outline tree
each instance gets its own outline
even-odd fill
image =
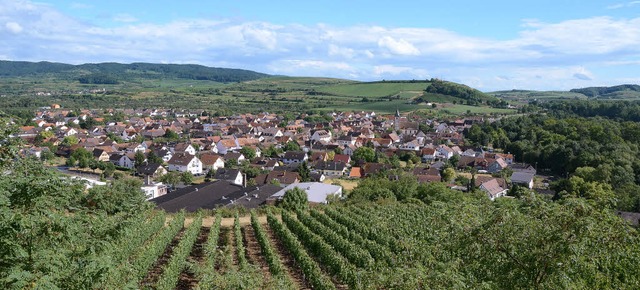
[[[168,140],[173,141],[177,141],[179,139],[179,135],[175,132],[169,129],[168,129],[164,132],[166,133],[162,136]]]
[[[280,204],[282,208],[292,211],[300,210],[304,210],[308,209],[308,200],[307,193],[303,190],[295,186],[294,188],[286,191]]]
[[[159,180],[164,183],[171,185],[174,190],[176,186],[181,180],[181,177],[179,173],[175,172],[168,172],[160,177]]]
[[[245,146],[241,148],[240,153],[244,155],[246,159],[251,160],[256,157],[256,150],[250,147]]]
[[[69,146],[74,145],[79,143],[77,136],[73,135],[68,136],[64,137],[62,143],[61,141],[61,145],[65,146]]]
[[[449,167],[450,168],[445,168],[442,172],[442,181],[445,182],[449,182],[456,177],[456,173],[454,169]]]
[[[180,179],[185,185],[189,185],[193,183],[193,180],[194,178],[191,172],[187,171],[184,172],[180,174]]]
[[[374,162],[376,155],[374,149],[367,147],[363,146],[356,149],[353,154],[352,159],[359,161],[370,162]]]
[[[149,150],[151,151],[147,154],[147,161],[150,163],[158,164],[162,164],[163,163],[163,159],[161,157],[157,156],[153,150]]]
[[[301,179],[302,182],[306,182],[310,181],[310,170],[308,166],[306,161],[304,161],[297,169],[298,174],[300,175]]]
[[[283,151],[299,151],[301,150],[300,146],[297,142],[291,141],[290,141],[286,143],[283,149],[285,150]]]
[[[140,151],[136,151],[135,155],[134,156],[134,163],[136,168],[143,165],[145,163],[146,159],[145,154]]]

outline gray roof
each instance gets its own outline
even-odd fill
[[[307,193],[308,201],[315,203],[326,203],[327,196],[335,194],[342,195],[342,187],[334,185],[327,184],[316,182],[305,182],[303,183],[298,183],[292,184],[282,189],[273,195],[272,194],[272,198],[282,198],[287,191],[297,187],[303,190]]]
[[[523,183],[527,184],[533,180],[534,176],[534,174],[533,173],[519,172],[514,172],[511,177],[512,184],[513,183]]]
[[[159,209],[163,209],[168,212],[177,212],[183,209],[190,212],[194,212],[201,208],[206,209],[212,209],[218,207],[236,205],[244,206],[248,208],[255,208],[262,204],[274,193],[281,189],[281,187],[270,185],[256,187],[244,188],[226,181],[215,181],[217,182],[205,183],[191,186],[180,189],[151,200],[150,201],[155,203]]]

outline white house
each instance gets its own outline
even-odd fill
[[[219,154],[223,155],[230,151],[239,150],[242,148],[236,139],[222,139],[216,143],[216,146]]]
[[[287,152],[286,152],[282,160],[283,163],[287,165],[294,163],[301,163],[308,160],[308,156],[305,152],[293,151],[289,151]]]
[[[314,141],[322,141],[327,142],[331,141],[332,136],[331,132],[329,132],[325,130],[319,130],[314,132],[310,139]]]
[[[525,186],[530,189],[532,189],[534,185],[534,178],[535,174],[527,172],[514,172],[511,177],[511,182],[514,184],[518,184],[524,186]]]
[[[196,156],[188,154],[175,154],[168,162],[168,171],[175,171],[184,172],[188,171],[195,175],[199,175],[203,173],[203,168],[202,163]]]
[[[445,145],[441,145],[436,148],[437,156],[438,157],[445,159],[449,159],[454,156],[454,151],[449,147]]]
[[[492,200],[499,197],[506,195],[507,191],[507,189],[502,188],[499,184],[497,180],[495,178],[481,184],[479,188],[481,190],[487,193],[488,197]]]

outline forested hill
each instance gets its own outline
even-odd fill
[[[140,63],[125,64],[115,63],[104,63],[75,65],[47,62],[0,61],[0,77],[29,77],[51,75],[55,74],[56,79],[75,80],[85,83],[112,84],[126,79],[135,78],[157,79],[168,78],[199,80],[207,80],[221,82],[238,82],[259,79],[270,75],[247,70],[223,68],[216,68],[190,64],[162,64]]]
[[[625,85],[620,85],[608,87],[590,87],[570,90],[569,92],[580,93],[590,98],[598,98],[607,99],[611,98],[618,99],[623,98],[636,97],[640,96],[640,86],[631,84],[623,84]]]

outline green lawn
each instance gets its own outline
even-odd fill
[[[427,82],[406,83],[382,82],[378,82],[374,83],[361,83],[347,84],[328,86],[319,89],[318,91],[327,93],[329,94],[345,96],[364,97],[382,97],[399,94],[403,92],[412,91],[410,92],[423,91],[428,86]]]

